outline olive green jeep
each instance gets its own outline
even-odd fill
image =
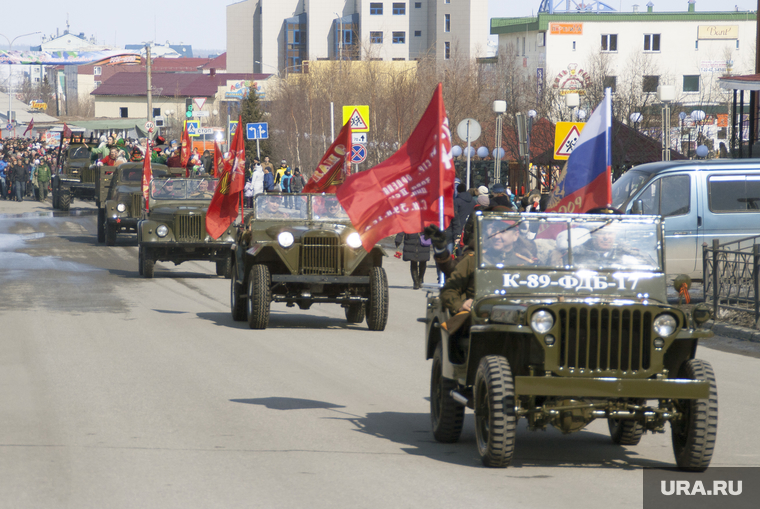
[[[298,305],[300,309],[309,309],[313,303],[334,303],[343,306],[348,323],[360,323],[366,319],[369,330],[382,331],[386,326],[388,314],[388,281],[382,262],[386,252],[377,244],[369,253],[362,248],[361,239],[334,195],[320,194],[286,194],[272,193],[255,196],[253,209],[238,234],[233,250],[234,263],[231,284],[231,309],[233,320],[240,321],[247,320],[251,328],[264,329],[268,326],[271,302],[285,302],[289,308]]]
[[[117,234],[130,233],[136,233],[138,221],[141,219],[143,211],[143,195],[142,190],[143,162],[129,162],[115,167],[103,166],[98,167],[95,176],[95,200],[98,208],[97,227],[98,242],[111,246],[115,245]],[[165,178],[169,169],[165,165],[157,164],[151,164],[153,178]]]
[[[524,417],[530,430],[544,430],[550,423],[564,433],[578,432],[596,418],[606,418],[613,443],[636,446],[645,431],[662,432],[669,421],[677,467],[688,470],[705,470],[709,465],[717,435],[717,387],[711,364],[695,358],[698,340],[713,335],[701,327],[710,317],[709,308],[698,306],[688,315],[668,302],[664,258],[664,223],[659,216],[500,213],[479,211],[474,217],[474,250],[467,252],[440,292],[428,292],[425,337],[427,359],[433,359],[431,381],[431,418],[434,438],[442,443],[459,440],[466,406],[474,410],[476,443],[484,466],[506,467],[513,458],[517,420]]]
[[[53,175],[51,181],[52,208],[67,211],[73,202],[74,198],[92,200],[95,196],[95,174],[97,170],[91,167],[90,154],[82,133],[74,133],[63,157],[64,163],[60,173]]]
[[[216,262],[216,274],[229,278],[231,265],[230,249],[235,239],[236,226],[232,225],[215,240],[206,232],[206,216],[217,181],[213,178],[168,178],[151,180],[150,187],[149,210],[137,224],[138,245],[138,266],[140,275],[149,278],[154,277],[155,261],[170,261],[177,265],[183,262],[193,260],[204,260]]]

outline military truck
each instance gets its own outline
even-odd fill
[[[143,161],[142,162],[124,163],[116,167],[104,166],[97,167],[95,174],[95,200],[98,208],[97,227],[98,242],[111,246],[115,245],[117,235],[124,233],[136,233],[137,225],[142,216],[143,210],[142,180],[143,174]],[[157,179],[166,178],[169,170],[165,165],[157,164],[151,164],[152,176]]]
[[[566,434],[579,431],[596,418],[606,419],[613,443],[635,446],[646,431],[661,433],[669,421],[676,464],[680,469],[700,471],[709,466],[717,434],[717,387],[711,364],[696,358],[698,340],[713,335],[702,327],[710,317],[709,309],[699,305],[688,314],[667,302],[664,266],[664,225],[660,216],[531,214],[477,212],[474,218],[472,246],[441,290],[428,293],[425,335],[425,357],[433,360],[431,379],[431,419],[434,438],[441,442],[457,442],[462,430],[465,408],[474,409],[476,444],[484,466],[505,468],[514,456],[517,420],[525,417],[529,430],[542,430],[551,424]]]
[[[217,275],[230,278],[231,256],[231,247],[235,240],[236,227],[231,225],[218,239],[211,238],[206,229],[205,218],[217,181],[209,178],[169,178],[161,180],[155,179],[150,182],[149,210],[137,224],[138,246],[138,266],[139,274],[147,278],[153,278],[155,261],[170,261],[177,265],[189,260],[205,260],[215,262]]]
[[[52,176],[51,183],[53,208],[65,211],[69,209],[75,198],[91,200],[95,199],[95,180],[98,168],[91,166],[90,154],[82,132],[73,133],[63,158],[64,163],[60,172]]]
[[[344,309],[347,323],[360,323],[366,320],[369,330],[384,331],[388,315],[388,282],[382,263],[385,252],[380,246],[374,246],[370,252],[364,251],[359,233],[354,230],[347,215],[334,195],[268,193],[255,196],[253,211],[246,218],[245,227],[238,232],[233,251],[234,263],[231,282],[231,310],[233,319],[237,321],[247,320],[252,329],[264,329],[268,326],[271,302],[285,302],[289,308],[298,305],[300,309],[308,309],[315,303],[340,304]]]

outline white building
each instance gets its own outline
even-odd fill
[[[299,72],[301,62],[311,60],[360,59],[397,60],[412,60],[430,54],[439,59],[448,59],[457,54],[467,59],[486,55],[488,37],[488,0],[429,0],[413,1],[327,0],[246,0],[227,6],[227,64],[229,72],[269,72],[273,70]]]

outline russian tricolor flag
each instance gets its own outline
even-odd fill
[[[609,207],[611,202],[611,100],[610,89],[606,88],[603,102],[595,110],[582,130],[576,146],[572,152],[549,199],[547,210],[555,212],[581,213],[597,207]]]

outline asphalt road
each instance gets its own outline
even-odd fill
[[[385,332],[369,332],[364,325],[347,325],[341,307],[324,305],[305,311],[275,303],[268,330],[254,331],[230,318],[227,280],[215,276],[213,263],[158,264],[155,280],[138,277],[135,239],[120,239],[112,249],[96,244],[93,206],[77,203],[73,216],[49,217],[49,205],[0,204],[0,508],[238,508],[324,508],[599,507],[642,507],[642,468],[674,466],[669,434],[646,435],[637,447],[613,446],[605,422],[597,421],[580,433],[564,436],[555,430],[529,433],[521,420],[513,466],[500,470],[482,468],[474,441],[473,415],[469,410],[460,443],[436,444],[429,429],[429,362],[423,358],[423,325],[415,321],[424,313],[425,293],[411,289],[408,265],[392,257],[385,260],[390,282],[390,320]],[[760,417],[760,359],[704,347],[698,356],[714,363],[720,398],[719,438],[712,466],[760,466],[760,445],[753,430]]]

